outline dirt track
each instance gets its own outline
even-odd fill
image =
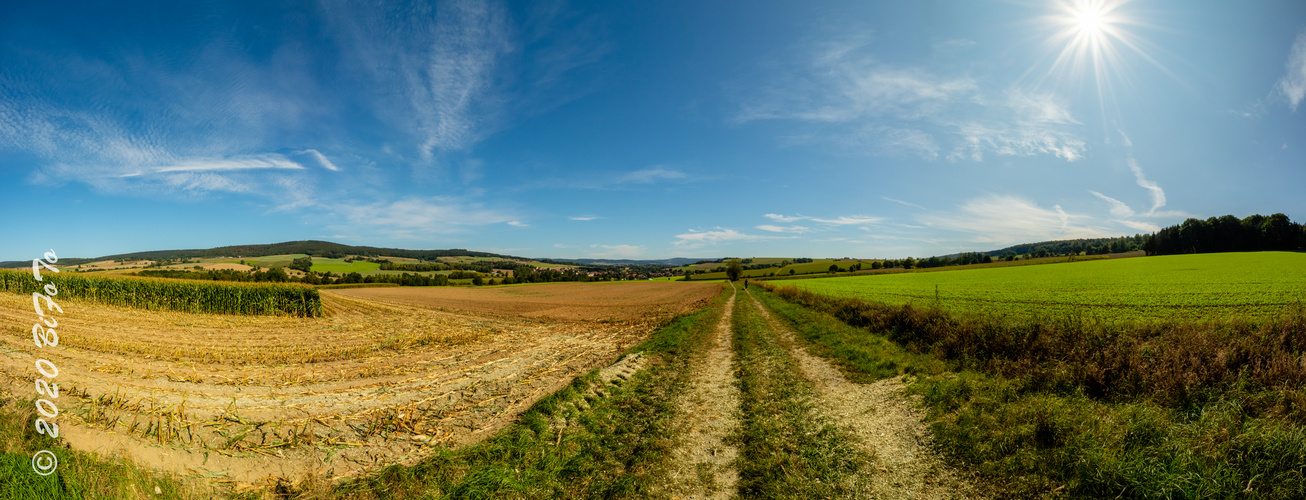
[[[734,462],[739,454],[738,448],[725,442],[737,425],[740,398],[732,368],[731,320],[735,299],[733,294],[726,303],[715,333],[714,346],[698,362],[691,377],[688,392],[679,403],[677,417],[681,438],[671,457],[669,474],[671,483],[666,489],[673,494],[696,498],[724,499],[733,497],[738,477]]]
[[[931,447],[931,436],[922,421],[923,415],[904,391],[905,384],[898,378],[885,379],[871,384],[859,384],[847,380],[839,369],[824,359],[810,354],[796,341],[794,333],[766,309],[760,302],[754,301],[756,307],[774,331],[779,334],[799,366],[804,378],[811,382],[819,395],[814,404],[840,428],[850,435],[856,437],[855,444],[874,460],[865,467],[872,498],[931,499],[974,498],[975,490],[948,467]]]

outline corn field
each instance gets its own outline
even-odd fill
[[[322,306],[319,292],[310,286],[273,283],[222,283],[168,279],[128,278],[44,273],[45,283],[37,283],[29,271],[0,270],[0,290],[23,294],[42,291],[44,284],[52,281],[58,287],[58,299],[69,298],[105,304],[153,310],[172,310],[181,312],[254,315],[288,314],[297,316],[312,317],[322,316]]]

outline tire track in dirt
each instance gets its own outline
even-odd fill
[[[932,439],[923,421],[923,415],[904,391],[906,384],[898,377],[886,379],[870,384],[859,384],[847,380],[837,367],[824,359],[810,354],[797,342],[795,333],[747,292],[754,305],[798,363],[802,375],[813,383],[820,399],[813,402],[821,412],[832,419],[841,430],[857,438],[854,443],[874,459],[862,471],[869,479],[871,497],[889,499],[948,499],[977,498],[978,492],[955,471],[944,463],[932,447]]]
[[[677,422],[682,426],[681,440],[671,454],[669,476],[671,483],[668,489],[673,498],[691,498],[724,499],[734,497],[739,475],[734,463],[740,450],[724,441],[737,427],[740,396],[732,368],[733,360],[731,324],[735,293],[725,303],[722,316],[716,328],[714,346],[695,363],[687,392],[679,403]]]

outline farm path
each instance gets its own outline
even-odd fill
[[[748,292],[751,301],[798,363],[802,376],[812,382],[819,399],[813,403],[843,431],[856,438],[855,444],[873,459],[862,472],[868,475],[872,498],[897,499],[935,499],[974,498],[977,492],[942,460],[931,447],[931,438],[922,420],[922,415],[904,391],[905,384],[898,378],[885,379],[871,384],[859,384],[847,380],[837,367],[825,359],[810,354],[799,344],[793,331],[774,316]]]
[[[700,359],[689,382],[688,392],[679,403],[677,422],[682,426],[681,441],[671,455],[669,475],[672,485],[668,488],[675,498],[694,498],[721,499],[734,497],[739,474],[734,464],[740,450],[724,441],[737,427],[740,396],[733,370],[732,332],[731,325],[736,292],[727,300],[715,332],[713,347]]]

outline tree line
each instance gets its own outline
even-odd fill
[[[1202,219],[1190,218],[1180,224],[1164,228],[1152,235],[1144,247],[1148,255],[1253,251],[1281,251],[1306,250],[1306,226],[1291,221],[1285,214],[1277,213],[1269,216],[1254,215],[1239,219],[1231,215]]]

